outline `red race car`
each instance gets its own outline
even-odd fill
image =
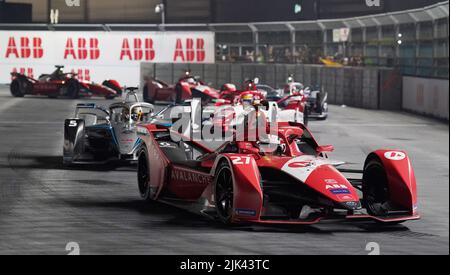
[[[180,135],[168,128],[151,124],[139,126],[137,131],[143,141],[143,145],[138,156],[138,186],[140,194],[144,199],[161,201],[203,214],[227,224],[242,223],[277,224],[314,224],[327,219],[337,219],[357,221],[375,221],[381,224],[390,224],[419,219],[417,204],[416,181],[409,158],[402,150],[378,150],[368,154],[362,171],[338,169],[342,164],[329,159],[327,153],[333,151],[333,146],[319,146],[309,131],[300,123],[279,123],[276,138],[278,142],[272,150],[262,149],[267,146],[263,142],[239,141],[230,141],[213,151],[192,140],[183,140]],[[346,173],[361,175],[361,179],[347,178]]]
[[[292,117],[289,121],[296,122],[300,122],[306,126],[308,123],[307,100],[302,91],[293,89],[291,93],[286,96],[278,98],[267,97],[267,92],[257,88],[258,87],[253,80],[247,80],[244,84],[244,90],[242,91],[237,90],[233,84],[223,84],[220,95],[220,99],[216,100],[215,107],[222,106],[229,106],[238,107],[234,109],[239,113],[239,107],[242,107],[244,101],[251,101],[256,100],[259,104],[267,106],[269,104],[269,100],[276,103],[277,107],[286,114],[290,114],[281,120],[286,120],[287,118]],[[214,111],[207,110],[211,113],[214,113]],[[298,117],[297,113],[301,115],[301,118]]]
[[[19,73],[12,72],[12,81],[10,87],[11,94],[15,97],[22,97],[26,95],[45,95],[51,98],[64,97],[75,99],[81,97],[99,96],[108,99],[112,99],[122,94],[122,89],[118,82],[114,80],[105,80],[102,85],[87,81],[81,81],[77,79],[75,73],[64,73],[62,70],[65,66],[56,66],[56,70],[51,74],[45,74],[40,76],[38,80],[29,77]]]
[[[154,104],[156,101],[173,102],[179,104],[188,99],[197,98],[201,98],[203,104],[207,104],[219,98],[220,96],[218,91],[208,86],[196,77],[191,76],[188,70],[183,77],[181,77],[175,85],[170,85],[160,80],[154,79],[146,80],[146,84],[144,85],[143,94],[144,101]]]

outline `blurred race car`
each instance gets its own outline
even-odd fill
[[[293,80],[292,76],[290,76],[287,83],[284,88],[284,94],[286,95],[299,94],[305,97],[306,103],[306,113],[308,118],[313,118],[321,120],[325,120],[328,116],[328,94],[320,89],[318,86],[310,87],[305,87],[302,83],[296,82]]]
[[[377,150],[369,154],[361,171],[337,169],[341,163],[330,160],[327,153],[333,151],[333,146],[319,146],[311,134],[301,123],[279,123],[278,131],[275,137],[276,143],[266,144],[262,140],[254,141],[250,138],[227,142],[214,151],[191,139],[186,139],[167,128],[152,124],[138,126],[138,133],[143,142],[138,155],[138,189],[143,199],[161,201],[203,214],[227,224],[242,223],[277,224],[314,224],[327,219],[340,219],[354,221],[375,221],[386,224],[399,223],[420,218],[417,206],[416,182],[410,161],[406,153],[400,150]],[[363,179],[347,178],[344,173],[360,173]]]
[[[187,99],[198,98],[202,99],[203,104],[207,104],[220,97],[219,92],[213,88],[208,86],[197,77],[191,76],[190,71],[186,71],[185,75],[179,79],[175,85],[170,85],[160,80],[154,79],[146,80],[143,90],[143,97],[145,102],[154,103],[158,101],[167,102],[174,102],[178,104]]]
[[[262,84],[257,84],[256,86],[258,90],[259,91],[261,91],[265,92],[267,101],[277,101],[284,97],[284,90],[282,89],[275,89],[268,85]]]
[[[112,99],[122,94],[122,89],[119,83],[114,80],[105,80],[102,85],[91,82],[78,80],[76,77],[77,73],[64,73],[62,70],[65,66],[55,66],[56,70],[50,74],[43,74],[37,80],[22,74],[15,72],[11,73],[13,79],[10,85],[11,94],[15,97],[22,97],[26,95],[45,95],[51,98],[64,97],[75,99],[81,97],[88,97],[95,96],[104,97],[107,99]]]
[[[233,104],[226,104],[219,106],[212,107],[210,112],[208,112],[208,108],[204,109],[204,113],[210,113],[211,120],[204,122],[204,125],[212,124],[213,125],[221,128],[223,133],[227,132],[232,129],[236,129],[240,125],[244,124],[247,120],[249,115],[250,116],[256,112],[268,118],[273,118],[273,121],[280,122],[293,122],[304,123],[304,113],[300,110],[299,103],[292,100],[289,106],[288,103],[284,108],[280,108],[278,102],[270,102],[266,100],[263,94],[259,91],[245,91],[240,94],[237,103]]]
[[[74,118],[65,119],[64,134],[64,138],[63,161],[65,165],[91,163],[105,163],[111,160],[116,160],[133,161],[137,160],[137,150],[141,144],[142,140],[136,135],[136,126],[140,123],[152,121],[154,114],[154,109],[153,105],[139,101],[138,97],[132,88],[128,88],[133,91],[128,93],[125,101],[113,104],[107,109],[99,106],[94,103],[82,104],[77,105]]]

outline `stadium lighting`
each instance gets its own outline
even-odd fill
[[[294,13],[297,14],[301,13],[302,9],[302,6],[300,4],[296,4],[294,7]]]
[[[165,7],[163,3],[161,3],[155,6],[155,13],[157,14],[161,14],[161,18],[162,24],[163,26],[165,23]]]

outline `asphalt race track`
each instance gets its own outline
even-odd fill
[[[163,204],[147,204],[140,199],[137,189],[136,174],[133,167],[92,166],[85,170],[65,170],[62,165],[63,125],[64,119],[73,113],[75,105],[80,101],[39,97],[12,98],[8,88],[4,86],[0,88],[0,254],[67,254],[66,244],[73,241],[79,244],[81,254],[367,254],[366,243],[378,242],[382,254],[449,254],[449,129],[448,124],[408,114],[365,110],[331,106],[329,121],[312,121],[310,127],[321,144],[333,144],[337,150],[332,155],[335,159],[349,161],[353,168],[361,168],[366,155],[374,149],[387,147],[406,149],[412,159],[418,182],[421,220],[390,227],[380,228],[372,224],[326,223],[314,226],[300,227],[281,227],[249,226],[228,228],[199,216]],[[106,105],[111,101],[98,99],[92,100]]]

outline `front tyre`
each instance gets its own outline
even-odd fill
[[[146,148],[144,147],[140,152],[138,155],[138,173],[137,171],[138,179],[138,186],[139,192],[141,196],[144,200],[151,201],[150,175],[149,167],[150,167],[148,159],[148,152]]]
[[[232,221],[233,211],[234,207],[233,178],[232,172],[228,162],[224,161],[218,166],[215,178],[215,204],[218,217],[222,223],[229,225]]]
[[[388,181],[386,173],[382,164],[380,160],[375,157],[367,162],[364,168],[363,181],[362,185],[363,195],[363,205],[367,210],[370,215],[375,216],[387,216],[391,210],[390,201],[390,197],[388,185]]]

